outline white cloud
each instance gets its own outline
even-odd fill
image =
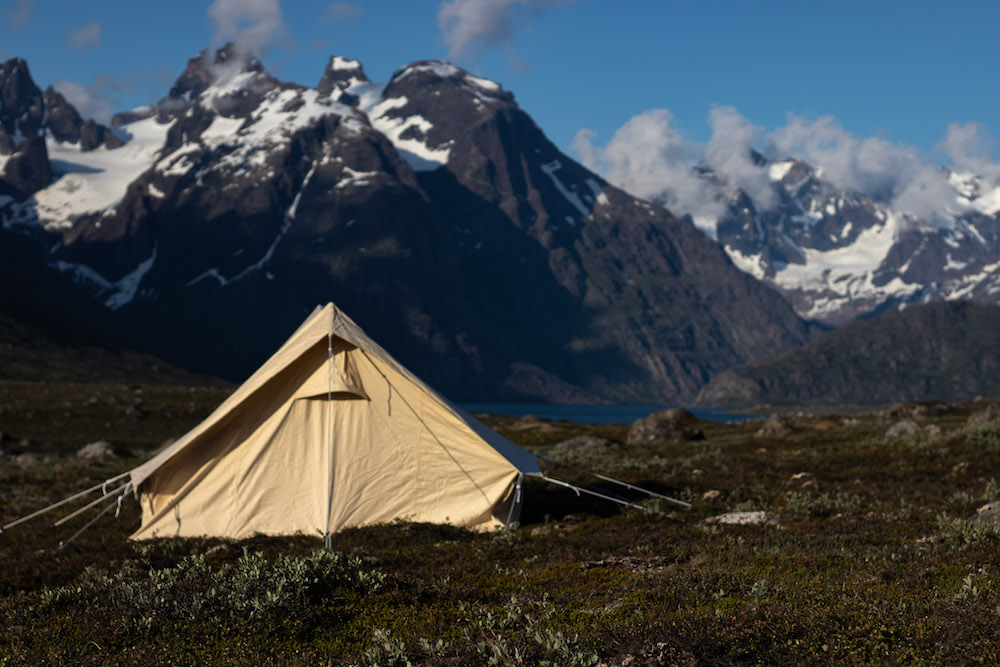
[[[877,137],[863,138],[846,131],[835,118],[828,116],[811,121],[791,114],[786,125],[770,132],[752,124],[731,107],[715,107],[710,112],[711,139],[704,145],[686,139],[674,125],[673,116],[665,109],[652,110],[631,118],[604,147],[593,145],[594,132],[580,130],[572,145],[585,165],[603,175],[609,181],[638,196],[663,203],[677,214],[691,214],[703,229],[711,233],[713,222],[722,213],[724,200],[740,190],[746,193],[760,210],[766,210],[778,203],[766,165],[755,164],[752,149],[773,160],[798,158],[822,169],[822,178],[839,187],[860,192],[912,216],[914,223],[926,226],[946,224],[962,210],[946,174],[916,148]],[[938,147],[952,167],[1000,181],[1000,165],[992,157],[996,142],[981,124],[950,125],[945,139]],[[691,168],[698,163],[712,171],[713,178],[699,178]]]
[[[232,42],[242,54],[259,57],[264,54],[291,34],[285,24],[279,0],[214,0],[208,9],[209,15],[216,25],[216,30],[213,42],[216,47],[228,42]]]
[[[571,147],[581,156],[585,166],[601,174],[611,182],[640,197],[659,202],[679,213],[688,213],[697,219],[714,219],[724,212],[724,204],[703,179],[691,169],[704,151],[704,147],[686,139],[673,126],[674,116],[666,109],[654,109],[635,116],[616,132],[605,147],[592,145],[594,134],[591,130],[579,130]]]
[[[68,40],[70,45],[78,51],[82,51],[91,46],[99,43],[101,36],[101,25],[98,21],[94,20],[70,30],[68,34]]]
[[[362,9],[350,2],[336,1],[329,4],[323,15],[323,20],[333,22],[351,20],[357,19],[362,13]]]
[[[977,173],[995,182],[1000,181],[1000,164],[994,160],[994,151],[998,142],[981,123],[969,123],[963,124],[953,123],[948,126],[945,139],[937,146],[937,150],[945,154],[955,169]]]
[[[485,49],[508,46],[518,28],[541,14],[547,7],[573,1],[569,0],[447,0],[438,6],[438,27],[453,59],[469,55],[473,56]]]
[[[704,162],[723,183],[725,193],[729,195],[739,190],[746,192],[760,209],[769,209],[777,202],[768,171],[752,159],[752,152],[760,143],[764,135],[763,129],[753,125],[732,107],[715,107],[710,111],[709,123],[712,128],[712,136],[705,149]]]
[[[17,32],[25,28],[30,20],[33,6],[35,0],[17,0],[14,5],[14,8],[6,13],[8,24],[8,30],[12,32]]]

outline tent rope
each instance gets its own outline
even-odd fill
[[[647,512],[650,510],[640,505],[606,494],[595,491],[552,477],[541,471],[540,477],[544,480],[550,483],[568,488],[574,491],[578,497],[583,493],[594,496],[625,506]]]
[[[588,470],[555,460],[539,455],[538,458],[548,463],[563,467],[594,476],[601,480],[616,484],[632,490],[636,491],[674,503],[688,509],[692,508],[691,504],[650,490]]]
[[[104,481],[76,494],[68,497],[9,523],[3,526],[0,532],[5,531],[13,527],[32,519],[45,514],[52,510],[67,504],[100,489],[105,489],[107,485],[115,482],[129,475],[131,472],[125,472]]]
[[[109,492],[105,492],[104,494],[66,516],[54,522],[52,526],[56,527],[60,526],[98,504],[107,498],[112,496],[117,493],[123,491],[127,493],[126,487],[130,486],[131,482],[127,482]]]

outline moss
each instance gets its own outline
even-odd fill
[[[138,509],[128,502],[117,520],[106,517],[63,552],[51,549],[75,529],[60,530],[43,521],[29,522],[0,536],[0,653],[8,664],[95,664],[148,662],[190,664],[483,664],[497,662],[580,664],[654,661],[753,664],[945,664],[1000,661],[1000,573],[995,571],[1000,534],[965,521],[999,489],[1000,460],[991,454],[992,426],[964,427],[964,417],[979,406],[970,404],[930,421],[943,432],[922,446],[882,440],[885,425],[873,416],[855,416],[848,427],[813,429],[811,417],[796,418],[796,430],[784,438],[761,440],[753,424],[705,425],[706,442],[632,448],[575,460],[590,468],[691,498],[693,510],[640,512],[577,499],[571,492],[537,483],[527,485],[525,521],[513,532],[481,534],[447,526],[402,523],[347,530],[335,536],[333,555],[318,551],[315,536],[256,537],[236,542],[217,539],[167,539],[133,544],[125,539],[138,520]],[[74,462],[66,436],[53,440],[52,460],[26,469],[8,460],[0,462],[0,507],[5,521],[129,468],[137,458],[95,465]],[[701,519],[740,507],[766,510],[777,517],[777,525],[703,527]],[[578,435],[588,428],[560,424],[546,433],[506,432],[542,453],[568,434]],[[24,422],[24,437],[38,438],[53,427],[24,417],[28,403],[5,416]],[[623,442],[623,427],[594,429],[594,433]],[[133,440],[123,433],[120,444],[138,449],[152,435]],[[721,494],[702,501],[708,489]]]

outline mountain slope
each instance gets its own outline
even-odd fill
[[[1000,306],[955,302],[916,306],[872,320],[862,321],[823,335],[804,347],[728,370],[711,381],[699,394],[698,403],[710,405],[792,404],[815,403],[835,404],[967,399],[975,397],[1000,395],[1000,349],[997,345],[997,336],[1000,331]]]
[[[129,138],[123,147],[87,151],[47,134],[47,150],[76,167],[57,174],[52,184],[1,208],[8,227],[38,238],[49,247],[49,262],[140,331],[144,343],[173,360],[236,379],[255,369],[316,303],[333,300],[417,373],[454,398],[491,400],[673,400],[692,395],[712,376],[727,367],[805,341],[807,328],[778,294],[734,267],[719,246],[665,210],[628,196],[560,153],[502,87],[441,61],[421,61],[397,70],[386,84],[371,83],[358,62],[333,57],[315,89],[276,80],[257,63],[226,49],[194,58],[158,105],[117,116],[116,135]]]

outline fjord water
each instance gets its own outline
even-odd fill
[[[460,406],[468,412],[517,416],[521,417],[530,414],[541,418],[555,421],[564,420],[581,424],[599,425],[612,424],[629,424],[652,413],[672,407],[663,405],[586,405],[562,404],[497,403],[464,403]],[[721,409],[689,409],[690,412],[700,419],[721,423],[738,422],[761,417],[761,415],[751,414],[731,413]]]

